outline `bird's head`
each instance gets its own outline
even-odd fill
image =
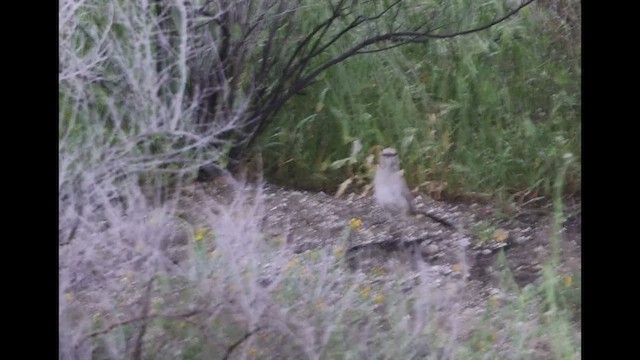
[[[382,150],[380,158],[380,167],[383,169],[395,172],[400,170],[400,166],[398,156],[397,150],[394,148],[386,148]]]

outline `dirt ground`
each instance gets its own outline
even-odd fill
[[[359,220],[361,227],[356,236],[350,238],[348,247],[358,247],[395,241],[411,243],[418,241],[424,261],[434,265],[452,266],[460,262],[461,249],[469,266],[470,279],[486,285],[493,283],[492,268],[499,250],[503,249],[510,268],[518,285],[522,286],[535,281],[539,276],[540,265],[551,255],[552,217],[536,209],[518,209],[516,213],[505,215],[488,205],[435,201],[424,195],[417,195],[418,206],[443,218],[456,225],[456,230],[449,229],[428,218],[419,215],[392,219],[375,204],[372,197],[349,194],[340,199],[327,194],[290,190],[267,184],[265,191],[267,208],[266,228],[273,234],[286,235],[288,242],[298,252],[323,247],[336,246],[342,239],[341,235],[351,219]],[[581,226],[580,203],[565,204],[563,226],[561,230],[561,268],[556,270],[562,273],[571,273],[581,270]]]
[[[351,264],[356,268],[368,262],[377,265],[407,248],[413,249],[434,271],[434,282],[446,284],[449,278],[459,278],[466,275],[466,288],[462,306],[470,316],[477,316],[489,297],[499,293],[499,269],[495,261],[503,248],[507,265],[518,285],[522,287],[540,281],[542,266],[551,256],[552,217],[549,210],[531,209],[513,209],[507,214],[486,204],[451,203],[443,201],[435,201],[425,195],[417,195],[418,206],[454,224],[458,229],[449,229],[427,217],[413,216],[392,219],[376,205],[371,195],[347,194],[340,198],[328,194],[291,190],[272,185],[265,185],[265,198],[267,213],[264,224],[267,237],[283,236],[296,253],[325,248],[348,247],[346,255],[359,260]],[[581,217],[579,200],[565,204],[563,225],[560,234],[560,264],[556,272],[567,275],[579,273],[581,268]],[[345,228],[355,220],[360,226],[344,245]]]

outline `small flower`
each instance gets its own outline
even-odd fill
[[[509,238],[509,232],[505,230],[501,229],[499,229],[495,231],[493,235],[493,239],[498,242],[503,242]]]
[[[257,356],[256,355],[257,353],[257,349],[255,347],[251,347],[247,352],[247,355],[251,357]]]
[[[570,287],[572,285],[573,281],[572,276],[568,275],[569,276],[565,276],[564,281],[564,283],[566,287]]]
[[[297,258],[293,258],[295,259],[290,260],[285,269],[285,271],[286,271],[290,270],[294,268],[298,265],[299,261]]]
[[[361,294],[364,298],[368,298],[369,297],[371,288],[368,286],[364,288],[363,288],[361,292]]]
[[[285,243],[285,239],[284,236],[280,235],[279,235],[274,238],[274,242],[278,245],[283,245]]]
[[[371,270],[370,274],[377,277],[384,276],[386,273],[386,269],[385,271],[384,267],[375,267]]]
[[[195,239],[196,241],[200,241],[204,239],[208,234],[209,233],[209,229],[205,228],[200,228],[196,230],[195,235]]]
[[[318,260],[320,257],[320,253],[317,251],[310,251],[304,253],[305,258],[306,258],[313,260]]]
[[[377,294],[374,299],[374,303],[378,305],[383,303],[384,301],[384,296],[381,294]]]
[[[353,229],[358,230],[359,230],[362,224],[362,222],[360,219],[352,218],[350,220],[350,225]]]
[[[347,249],[343,246],[337,246],[334,250],[334,255],[338,257],[342,256],[346,250]]]

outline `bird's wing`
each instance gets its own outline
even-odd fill
[[[404,178],[401,173],[397,173],[398,179],[398,183],[402,184],[401,194],[406,200],[409,205],[409,208],[412,213],[415,213],[417,208],[416,205],[414,197],[409,188]]]

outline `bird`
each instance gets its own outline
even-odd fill
[[[376,203],[387,211],[392,217],[422,214],[443,225],[451,229],[455,228],[450,222],[426,211],[417,208],[415,200],[405,180],[401,170],[397,150],[390,147],[382,150],[378,168],[374,178],[374,196]]]

